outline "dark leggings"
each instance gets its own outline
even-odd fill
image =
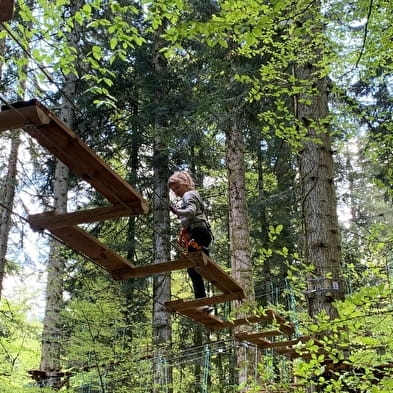
[[[209,252],[208,248],[212,240],[210,232],[207,227],[200,227],[192,229],[189,233],[189,239],[195,241],[198,245],[203,246],[202,250],[205,254],[209,256]],[[202,276],[193,268],[188,268],[187,270],[192,282],[195,298],[201,298],[206,297],[206,292],[204,282]],[[194,248],[188,245],[188,252],[190,253],[195,252],[200,250]]]

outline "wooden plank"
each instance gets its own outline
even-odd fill
[[[269,330],[269,331],[249,332],[240,332],[236,334],[236,338],[237,337],[242,340],[248,340],[248,338],[262,338],[271,337],[282,336],[286,334],[279,330]]]
[[[3,22],[11,20],[13,15],[14,4],[14,0],[0,0],[0,22]]]
[[[242,293],[234,293],[230,294],[217,295],[210,297],[200,298],[192,300],[186,300],[182,299],[165,303],[169,311],[173,312],[177,312],[181,313],[186,310],[191,309],[197,308],[203,306],[209,306],[233,300],[239,299],[239,296],[242,296]]]
[[[49,114],[52,120],[50,124],[38,127],[24,128],[27,132],[39,142],[44,147],[58,158],[72,170],[77,175],[90,184],[104,197],[113,204],[117,204],[120,202],[127,204],[134,202],[139,203],[139,207],[134,209],[140,214],[146,213],[148,209],[147,203],[138,192],[134,189],[115,172],[91,149],[86,145],[63,123],[52,114]]]
[[[272,310],[265,310],[265,315],[254,315],[243,318],[241,318],[231,321],[225,321],[222,328],[231,328],[244,325],[248,325],[256,323],[264,322],[268,322],[270,323],[278,318],[279,320],[284,322],[283,324],[279,324],[281,329],[284,333],[289,334],[293,333],[293,326],[287,326],[288,322],[283,318],[277,314]]]
[[[0,115],[0,131],[11,130],[26,127],[24,126],[36,125],[38,126],[48,124],[50,123],[51,119],[47,116],[46,111],[43,107],[40,106],[36,100],[32,100],[27,102],[11,104],[13,105],[11,107],[3,106]]]
[[[77,175],[92,185],[100,194],[106,198],[113,204],[124,203],[126,204],[135,202],[135,212],[142,215],[148,211],[148,205],[141,195],[115,172],[91,149],[58,118],[47,108],[35,100],[27,102],[17,103],[15,105],[17,111],[5,108],[0,114],[0,122],[2,125],[2,120],[13,121],[14,128],[21,127],[41,144],[45,148],[59,159],[73,171]],[[42,111],[46,117],[44,122],[39,123],[37,117],[42,117]],[[31,111],[32,118],[28,119]],[[26,126],[26,117],[29,122]]]
[[[312,339],[314,343],[319,346],[324,346],[322,345],[324,344],[310,336],[301,336],[299,337],[294,339],[283,341],[274,342],[270,344],[269,348],[287,347],[291,347],[298,344],[303,343],[303,344]]]
[[[122,279],[117,275],[116,271],[119,270],[127,269],[131,271],[135,269],[134,265],[98,241],[98,240],[81,229],[77,227],[67,227],[65,228],[56,228],[51,231],[52,234],[67,245],[91,259],[95,263],[111,273],[114,279]]]
[[[133,203],[131,203],[126,206],[121,205],[109,206],[93,209],[76,211],[76,212],[62,214],[58,214],[54,211],[45,212],[39,214],[29,215],[28,219],[32,228],[35,230],[40,231],[46,229],[50,230],[56,228],[79,225],[78,224],[95,222],[132,215],[135,208]]]
[[[218,325],[222,323],[222,319],[218,317],[211,313],[208,313],[202,310],[202,308],[191,308],[193,309],[182,310],[181,314],[201,324],[206,328],[210,330],[211,327],[214,326]]]
[[[203,254],[198,252],[199,253],[190,253],[190,254],[181,256],[180,258],[174,261],[170,261],[135,267],[135,268],[132,272],[127,270],[123,274],[120,270],[118,273],[123,279],[126,279],[138,277],[143,277],[152,275],[157,274],[167,273],[172,271],[184,269],[189,267],[193,267],[199,264],[204,263],[202,258],[200,254]]]
[[[261,333],[262,332],[248,332],[244,331],[246,332],[239,332],[235,334],[235,338],[236,338],[241,341],[248,341],[254,343],[262,343],[271,344],[271,341],[266,339]]]
[[[200,275],[219,289],[224,293],[228,293],[233,292],[237,293],[240,292],[244,292],[243,288],[223,269],[219,265],[214,263],[209,257],[205,256],[207,263],[205,266],[198,267],[196,270]],[[243,297],[245,297],[245,293]]]

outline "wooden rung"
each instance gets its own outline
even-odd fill
[[[262,338],[271,337],[282,336],[286,334],[279,330],[271,330],[269,331],[249,332],[238,332],[236,336],[243,340],[248,340],[248,338],[252,338],[250,339],[257,338],[255,339]]]
[[[3,22],[11,20],[13,15],[14,4],[14,0],[0,0],[0,22]]]
[[[310,340],[313,340],[314,343],[319,346],[323,346],[323,343],[315,339],[310,336],[300,336],[300,337],[293,339],[284,341],[280,341],[271,343],[270,348],[285,347],[291,347],[300,343],[305,343]]]
[[[98,240],[81,229],[77,227],[66,227],[64,228],[58,228],[51,230],[52,234],[67,245],[91,259],[95,263],[111,273],[114,279],[122,279],[117,273],[118,269],[122,271],[125,269],[132,271],[136,268],[134,265],[98,241]]]
[[[213,327],[222,323],[222,319],[214,315],[214,314],[203,311],[201,307],[197,307],[199,308],[195,308],[184,310],[181,313],[181,314],[201,324],[206,328],[210,330],[212,326]]]
[[[189,253],[191,254],[181,256],[180,258],[174,261],[170,261],[141,266],[137,266],[131,273],[130,271],[122,273],[122,278],[125,279],[137,277],[143,277],[152,275],[157,274],[167,273],[172,271],[179,270],[195,266],[203,262],[203,258],[201,258],[200,253]]]
[[[265,314],[263,315],[254,315],[243,318],[236,319],[232,321],[226,321],[225,324],[227,328],[232,328],[237,326],[246,325],[250,325],[256,323],[266,322],[271,323],[277,316],[277,314],[272,310],[265,310]],[[280,329],[284,328],[284,325],[280,325]],[[286,322],[282,317],[281,319],[285,322]]]
[[[6,121],[7,129],[21,128],[34,138],[45,148],[59,159],[73,171],[78,176],[89,183],[103,196],[110,202],[115,205],[121,202],[126,204],[131,203],[135,203],[135,210],[137,214],[142,214],[146,213],[148,209],[148,205],[141,195],[115,172],[65,124],[47,108],[35,100],[14,104],[16,109],[9,109],[5,108],[0,114],[0,124]]]
[[[45,212],[39,214],[29,215],[28,219],[31,226],[34,230],[40,231],[45,229],[52,230],[50,229],[65,227],[78,225],[84,223],[88,223],[102,221],[110,219],[133,215],[137,208],[133,202],[125,206],[121,205],[109,206],[94,209],[84,210],[63,214],[58,214],[54,211]]]
[[[212,305],[223,303],[234,300],[238,300],[242,293],[234,293],[232,294],[228,294],[218,295],[210,297],[200,298],[192,300],[186,300],[182,299],[174,301],[168,302],[167,301],[166,305],[169,311],[174,312],[181,312],[185,310],[192,309],[203,306]]]
[[[205,256],[207,262],[205,266],[199,266],[196,270],[200,275],[219,289],[224,293],[229,293],[233,292],[236,293],[240,292],[244,292],[243,288],[223,269],[218,265],[213,262],[209,257]],[[245,297],[245,293],[243,297]]]
[[[264,346],[271,344],[271,341],[266,339],[261,335],[256,333],[246,332],[240,332],[235,334],[235,338],[236,338],[241,341],[247,341],[251,343],[255,344],[259,346],[263,345]]]

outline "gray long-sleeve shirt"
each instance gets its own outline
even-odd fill
[[[192,222],[203,221],[201,220],[207,221],[207,218],[204,212],[205,210],[205,206],[197,190],[191,190],[187,191],[183,194],[181,207],[177,208],[177,213],[180,219],[182,227],[188,228]]]

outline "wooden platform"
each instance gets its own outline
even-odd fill
[[[11,20],[13,15],[14,5],[14,0],[0,0],[0,22],[3,22]]]

